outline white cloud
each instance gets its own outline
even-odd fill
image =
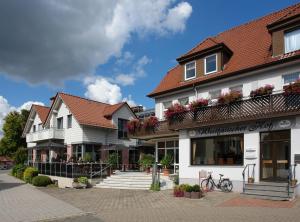
[[[123,98],[122,94],[121,89],[118,84],[112,83],[109,79],[102,77],[104,76],[89,76],[84,79],[84,84],[86,87],[86,91],[84,95],[88,98],[94,100],[101,102],[112,104],[114,104],[118,103],[122,101],[127,101],[130,106],[135,106],[136,104],[131,95],[127,95],[129,96]]]
[[[133,68],[132,71],[127,74],[123,73],[117,74],[114,80],[115,82],[123,86],[131,85],[135,85],[134,84],[137,78],[144,77],[146,76],[145,66],[150,63],[151,63],[151,59],[150,59],[145,55],[141,57],[136,63],[132,64]]]
[[[98,64],[104,64],[111,57],[120,55],[124,46],[133,34],[143,35],[150,34],[161,36],[183,31],[192,11],[191,5],[185,2],[177,3],[173,0],[153,0],[149,1],[133,0],[122,0],[100,1],[88,0],[82,1],[78,0],[70,1],[57,0],[49,1],[29,1],[21,5],[18,0],[9,1],[0,1],[0,26],[2,31],[0,37],[0,72],[13,78],[22,79],[34,84],[39,83],[46,83],[54,85],[61,83],[66,79],[74,79],[87,73],[93,73]],[[128,60],[132,59],[128,52],[125,56]]]
[[[2,136],[3,132],[2,128],[4,123],[4,119],[7,114],[12,111],[16,111],[20,112],[23,109],[29,110],[30,109],[32,104],[43,105],[44,105],[43,103],[35,101],[30,101],[26,102],[20,106],[18,107],[11,106],[8,102],[7,99],[0,95],[0,139]]]
[[[133,60],[135,56],[131,53],[131,52],[127,51],[126,52],[125,51],[121,57],[117,59],[116,64],[119,65],[126,65],[130,64]]]

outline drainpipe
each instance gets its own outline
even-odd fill
[[[196,84],[193,84],[193,88],[195,92],[195,97],[197,101],[198,98],[198,91],[196,86],[194,85]]]

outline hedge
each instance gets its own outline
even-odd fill
[[[52,182],[50,178],[51,177],[45,176],[37,176],[33,178],[32,183],[34,186],[43,187],[48,186],[46,185],[52,184]]]
[[[19,164],[15,165],[12,169],[12,175],[20,179],[23,179],[23,174],[26,168],[26,166],[22,164]]]
[[[25,171],[24,172],[23,178],[26,183],[32,183],[32,179],[37,176],[38,176],[38,169],[37,169],[33,167],[27,167]]]

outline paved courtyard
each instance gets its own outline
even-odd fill
[[[55,189],[43,188],[41,190],[55,197],[63,200],[81,209],[86,212],[90,212],[93,216],[98,218],[102,221],[122,221],[126,222],[157,221],[224,221],[232,222],[235,221],[239,222],[244,221],[262,221],[266,222],[270,221],[274,222],[279,221],[299,221],[300,215],[300,200],[290,201],[278,201],[257,200],[242,198],[239,194],[235,193],[226,194],[218,192],[208,193],[203,199],[195,200],[173,197],[171,191],[152,192],[148,191],[119,190],[103,189],[88,189],[84,190],[62,189]]]
[[[85,213],[83,211],[65,202],[47,194],[30,185],[26,184],[19,180],[11,176],[7,175],[8,171],[0,170],[0,222],[12,222],[37,221],[41,220],[62,218],[78,216],[78,215],[82,215]]]
[[[120,221],[124,222],[171,221],[175,222],[180,221],[229,221],[227,222],[254,221],[272,222],[281,221],[299,221],[300,215],[300,199],[293,201],[275,201],[257,200],[244,198],[236,193],[227,194],[219,192],[208,193],[205,197],[199,200],[194,200],[182,198],[174,198],[171,191],[164,191],[158,192],[126,190],[99,189],[95,188],[78,190],[70,189],[46,188],[36,188],[26,184],[10,176],[4,174],[0,174],[0,221],[6,222],[25,221],[79,222],[107,222]]]

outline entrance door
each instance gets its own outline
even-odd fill
[[[288,171],[290,163],[290,130],[284,131],[264,132],[260,134],[261,146],[261,156],[260,154],[261,159],[260,170],[261,180],[270,181],[283,181],[288,179]]]

